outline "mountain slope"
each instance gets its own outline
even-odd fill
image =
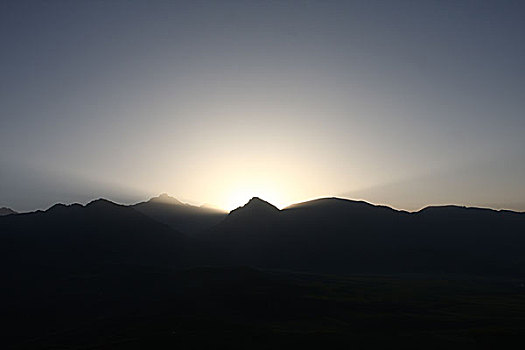
[[[158,221],[168,225],[178,231],[188,234],[194,234],[209,228],[217,224],[226,216],[225,212],[213,208],[193,206],[188,204],[185,204],[166,194],[162,194],[145,202],[139,203],[131,206],[136,210]]]
[[[267,224],[273,220],[279,215],[280,211],[278,208],[267,202],[257,197],[252,197],[246,204],[231,211],[221,223],[222,227],[233,225],[263,225]]]
[[[352,273],[425,272],[475,273],[525,273],[525,260],[520,252],[525,245],[525,214],[474,208],[448,207],[428,208],[417,213],[409,213],[367,203],[336,198],[325,198],[293,205],[280,211],[267,211],[254,206],[248,211],[243,207],[233,212],[222,222],[207,233],[205,239],[222,251],[224,259],[232,263],[243,263],[261,267],[280,268],[311,271]]]
[[[129,207],[99,199],[87,205],[56,205],[46,211],[0,217],[0,253],[4,287],[0,293],[7,302],[3,310],[6,321],[4,341],[16,348],[172,348],[186,345],[190,348],[226,347],[231,348],[290,348],[298,345],[336,348],[402,346],[406,348],[420,348],[422,344],[430,344],[438,348],[490,343],[492,349],[520,338],[524,328],[523,276],[524,214],[456,207],[432,207],[412,214],[362,202],[330,198],[302,203],[280,210],[255,197],[200,237],[201,245]],[[475,273],[509,273],[511,278],[481,278],[451,276],[450,272]],[[177,268],[188,261],[195,265],[252,265],[277,269],[269,271],[240,267],[208,267]],[[422,272],[426,274],[403,276],[383,275],[392,272]],[[328,274],[290,272],[285,270],[324,272]],[[362,276],[363,271],[379,274]],[[361,275],[347,277],[354,271]]]
[[[426,208],[414,214],[368,203],[335,198],[326,198],[297,204],[281,210],[259,198],[253,198],[244,206],[234,210],[216,225],[189,238],[137,211],[136,207],[158,214],[165,208],[166,219],[185,218],[180,209],[188,207],[166,196],[132,207],[121,206],[104,200],[98,200],[86,205],[56,205],[46,211],[0,217],[0,244],[2,256],[16,263],[64,266],[122,263],[152,265],[175,265],[184,263],[194,265],[251,265],[256,267],[334,273],[406,273],[525,274],[525,257],[522,253],[525,243],[525,214],[506,211],[450,206]],[[195,216],[195,221],[204,216],[199,211]],[[189,206],[190,213],[196,208]]]
[[[83,206],[78,204],[68,205],[58,204],[45,211],[8,216],[0,218],[0,244],[3,258],[25,265],[40,264],[58,267],[67,267],[122,263],[150,265],[164,264],[169,265],[181,263],[187,239],[181,234],[163,224],[157,222],[131,208],[100,199]]]

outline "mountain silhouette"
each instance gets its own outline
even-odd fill
[[[256,222],[262,223],[268,220],[272,220],[272,218],[279,214],[280,210],[273,205],[257,197],[253,197],[243,206],[241,206],[231,211],[227,216],[221,225],[229,225],[232,221],[242,225],[245,224],[252,224]]]
[[[266,213],[275,213],[279,211],[279,209],[273,205],[266,201],[265,201],[258,197],[253,197],[243,206],[241,206],[233,210],[230,214],[236,215],[236,213],[250,211],[255,213],[259,215],[263,215]]]
[[[200,232],[213,226],[221,221],[226,215],[226,213],[217,209],[204,206],[195,206],[184,203],[166,194],[161,194],[160,196],[152,198],[148,201],[139,203],[131,206],[136,210],[159,222],[166,224],[178,231],[191,235]]]
[[[17,214],[17,212],[9,208],[5,207],[1,207],[0,210],[0,216],[4,216],[13,214]]]
[[[186,204],[182,202],[175,198],[170,196],[166,193],[163,193],[159,195],[159,196],[151,198],[149,201],[150,202],[158,203],[162,203],[174,205],[184,205]]]
[[[180,263],[186,242],[184,235],[161,223],[155,221],[130,207],[116,204],[104,199],[98,199],[84,206],[77,204],[68,205],[56,204],[47,210],[2,217],[0,221],[0,241],[4,258],[10,260],[12,264],[21,264],[26,265],[37,264],[51,266],[55,268],[71,268],[82,266],[122,263],[152,265],[175,265]]]
[[[442,207],[428,207],[416,213],[410,213],[368,203],[337,198],[324,198],[288,206],[281,211],[256,198],[233,212],[224,220],[206,233],[203,238],[222,252],[224,259],[230,263],[239,263],[268,268],[283,268],[302,271],[349,273],[405,273],[438,272],[488,274],[493,273],[525,273],[525,262],[519,247],[525,246],[525,214],[506,211],[448,206]]]
[[[3,287],[0,296],[6,302],[1,313],[7,321],[2,338],[6,348],[169,348],[180,346],[191,348],[264,348],[268,347],[288,349],[297,345],[337,348],[392,347],[418,348],[426,342],[441,348],[457,345],[490,343],[489,349],[512,344],[525,331],[523,297],[525,213],[453,206],[428,207],[414,214],[368,203],[337,198],[326,198],[295,204],[281,210],[257,197],[227,215],[188,205],[165,194],[145,202],[130,206],[119,205],[102,198],[86,204],[56,204],[47,210],[0,217],[0,255]],[[191,227],[186,236],[173,227]],[[216,217],[197,225],[191,220],[208,219],[208,214]]]
[[[227,215],[217,210],[188,205],[164,194],[145,202],[130,206],[124,206],[102,199],[87,204],[55,205],[46,211],[4,216],[0,220],[0,240],[6,256],[16,259],[24,251],[23,260],[70,265],[69,260],[77,262],[164,264],[250,265],[257,267],[333,273],[434,273],[512,274],[525,272],[525,259],[520,250],[525,244],[525,213],[453,206],[427,207],[418,212],[411,213],[365,202],[336,198],[326,198],[295,204],[281,210],[257,197]]]

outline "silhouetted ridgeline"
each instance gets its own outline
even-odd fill
[[[132,206],[136,210],[160,222],[162,222],[177,230],[189,235],[193,234],[208,228],[220,222],[228,214],[220,210],[202,206],[200,207],[187,204],[181,202],[176,199],[165,194],[160,195],[160,196],[153,198],[146,202],[139,203]]]
[[[4,216],[13,214],[17,214],[17,212],[9,208],[5,207],[1,207],[0,210],[0,216]]]
[[[10,262],[10,269],[20,265],[30,266],[32,264],[74,269],[95,264],[128,263],[151,265],[168,265],[180,263],[183,256],[186,237],[171,228],[148,217],[127,206],[118,205],[109,201],[100,199],[83,206],[78,204],[67,205],[57,204],[47,210],[2,217],[0,221],[0,244],[2,248],[2,256]]]
[[[0,347],[19,349],[64,348],[124,349],[169,348],[289,349],[297,347],[356,348],[381,348],[397,346],[417,349],[430,347],[493,348],[508,347],[525,333],[524,260],[522,253],[525,242],[525,214],[454,206],[427,208],[417,213],[409,213],[363,202],[328,198],[297,204],[281,210],[256,197],[228,215],[212,210],[186,205],[166,195],[132,206],[123,206],[101,199],[85,205],[55,205],[48,210],[0,217],[0,254],[3,287],[0,291],[3,318],[7,321],[0,332]]]
[[[461,273],[484,275],[514,275],[525,273],[525,260],[522,251],[525,246],[525,214],[507,211],[451,206],[426,208],[414,214],[368,203],[335,198],[327,198],[296,204],[282,210],[256,197],[228,215],[216,210],[187,205],[165,195],[131,206],[121,206],[105,200],[98,200],[86,205],[56,205],[46,211],[6,216],[0,219],[3,256],[21,264],[28,264],[32,261],[40,264],[105,263],[139,263],[145,265],[183,266],[200,265],[249,265],[257,267],[335,273]]]
[[[222,249],[224,257],[232,263],[243,263],[261,267],[323,272],[351,273],[432,272],[488,274],[522,274],[525,270],[525,260],[521,252],[525,244],[525,214],[505,211],[448,206],[444,207],[430,207],[416,213],[409,213],[367,203],[334,198],[326,198],[293,205],[280,211],[269,204],[256,199],[233,212],[224,221],[203,234],[203,239]]]

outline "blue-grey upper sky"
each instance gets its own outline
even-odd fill
[[[192,204],[210,203],[228,210],[257,195],[280,206],[321,196],[346,196],[413,210],[432,204],[460,204],[525,210],[525,3],[521,1],[185,1],[12,1],[0,2],[0,205],[22,210],[45,208],[56,202],[84,202],[100,196],[126,203],[166,192]]]

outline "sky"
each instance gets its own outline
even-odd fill
[[[99,196],[122,203],[134,203],[165,192],[191,204],[210,204],[230,211],[256,195],[282,208],[293,203],[320,197],[346,197],[413,211],[429,205],[451,204],[525,210],[525,3],[521,1],[373,1],[178,1],[0,1],[0,204],[21,211],[44,209],[55,203],[87,202]]]

